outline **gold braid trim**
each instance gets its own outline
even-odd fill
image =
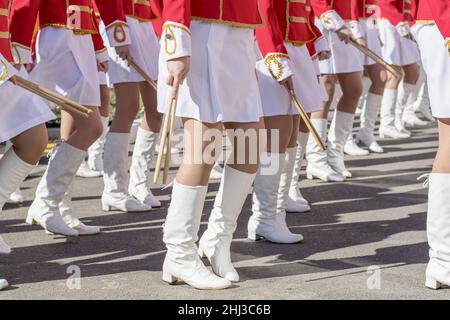
[[[435,21],[431,20],[416,20],[416,24],[427,25],[434,25],[435,23]]]
[[[0,58],[1,64],[2,65],[4,69],[0,75],[0,81],[4,81],[8,79],[9,77],[9,72],[7,64],[2,60]]]
[[[264,23],[258,24],[249,24],[236,22],[218,19],[207,18],[201,17],[191,16],[192,20],[195,20],[207,23],[215,23],[228,25],[232,27],[238,28],[255,29],[259,28],[264,26]]]
[[[283,74],[283,67],[282,63],[277,59],[282,58],[288,58],[288,54],[279,53],[278,54],[274,54],[268,55],[265,59],[265,63],[269,71],[274,78],[278,81],[280,80]]]
[[[141,18],[137,16],[128,14],[127,13],[126,17],[132,18],[142,23],[155,21],[155,20],[159,18],[157,17],[156,16],[155,14],[155,18],[149,19]]]
[[[186,27],[181,25],[171,24],[165,24],[164,27],[163,31],[164,37],[164,42],[165,50],[166,54],[170,56],[175,54],[177,50],[177,40],[173,28],[179,29],[184,31],[191,35],[191,31]],[[173,48],[171,51],[169,48],[169,41],[173,41]]]
[[[97,34],[99,33],[95,30],[83,29],[74,29],[64,24],[50,23],[46,24],[44,24],[40,26],[40,29],[43,29],[47,27],[60,28],[70,30],[76,35],[82,35]]]

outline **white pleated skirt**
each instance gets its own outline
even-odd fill
[[[437,118],[450,118],[450,56],[447,49],[444,44],[445,40],[436,25],[424,25],[418,27],[416,30],[415,37],[420,50],[422,63],[424,69],[427,76],[427,82],[430,102],[433,116]]]
[[[386,19],[379,19],[379,30],[381,42],[383,43],[382,50],[382,55],[384,60],[390,64],[400,66],[404,66],[416,63],[418,63],[420,59],[419,51],[416,43],[400,35],[395,27]]]
[[[332,54],[330,58],[326,60],[319,61],[319,66],[321,74],[334,74],[358,72],[363,71],[363,64],[362,64],[360,52],[350,44],[347,44],[340,40],[335,31],[327,31],[320,20],[316,18],[316,25],[321,31],[327,40]]]
[[[360,27],[362,33],[366,39],[368,48],[374,52],[379,56],[382,57],[381,47],[380,36],[378,28],[374,24],[372,20],[368,19],[360,20]],[[361,52],[359,52],[363,65],[367,66],[376,64],[376,62]]]
[[[0,86],[0,99],[1,103],[0,112],[0,142],[7,141],[25,131],[38,125],[54,119],[55,117],[53,113],[45,102],[39,97],[9,82],[7,82]],[[27,78],[26,72],[22,71],[18,74],[23,78]]]
[[[81,104],[88,106],[99,106],[100,102],[99,83],[95,51],[91,35],[76,35],[71,31],[67,29],[50,27],[46,27],[39,32],[37,44],[37,65],[31,73],[29,79],[68,98]]]
[[[256,55],[254,48],[254,31],[250,29],[232,27],[224,24],[208,23],[193,21],[191,25],[192,34],[191,39],[192,46],[191,69],[185,82],[180,88],[176,116],[190,118],[207,123],[228,122],[257,122],[262,116],[262,104],[255,71]],[[166,112],[169,89],[166,82],[168,75],[166,62],[161,54],[160,59],[158,89],[158,110],[162,113]]]
[[[323,107],[324,98],[322,88],[323,84],[318,80],[314,64],[306,46],[295,46],[290,43],[285,43],[290,59],[290,66],[294,74],[293,79],[295,92],[307,113],[321,111]],[[256,65],[259,88],[261,93],[263,112],[264,116],[291,115],[299,114],[285,88],[278,83],[269,72],[263,60],[259,60]]]
[[[131,44],[130,48],[132,56],[138,65],[154,80],[156,80],[158,76],[158,60],[160,45],[159,40],[154,30],[151,22],[143,22],[131,17],[127,17],[127,22],[130,30]],[[129,66],[127,62],[121,59],[116,53],[114,48],[109,45],[109,41],[103,31],[102,35],[105,43],[108,49],[108,53],[110,57],[110,61],[108,74],[110,83],[112,84],[130,82],[141,82],[145,81],[134,69]]]

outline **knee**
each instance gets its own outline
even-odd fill
[[[379,91],[383,90],[385,86],[387,80],[386,77],[383,77],[381,76],[374,79],[373,79],[372,83],[375,88]]]
[[[350,88],[349,88],[343,92],[343,98],[347,100],[354,101],[358,102],[363,92],[363,88],[362,85],[354,85]]]
[[[31,136],[25,140],[22,140],[18,143],[14,143],[14,147],[17,152],[21,154],[27,154],[27,158],[29,159],[31,163],[35,163],[39,160],[46,148],[48,143],[48,138],[46,129],[38,133]]]
[[[103,131],[103,127],[101,122],[99,121],[95,121],[95,122],[91,124],[88,128],[84,129],[85,134],[86,132],[87,137],[86,137],[89,141],[93,142],[95,141],[102,135]]]
[[[420,76],[420,70],[417,66],[417,68],[410,68],[406,73],[405,71],[405,76],[404,81],[410,84],[416,84]]]

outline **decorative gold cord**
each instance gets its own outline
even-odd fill
[[[4,81],[8,79],[9,77],[9,72],[8,67],[5,61],[4,61],[0,59],[1,63],[1,65],[2,65],[4,69],[0,75],[0,81]]]
[[[166,24],[163,31],[164,35],[164,39],[165,49],[166,54],[170,56],[175,54],[177,50],[177,41],[175,33],[173,29],[173,28],[177,28],[181,30],[185,31],[191,34],[190,30],[186,27],[178,25],[172,24]],[[173,49],[169,51],[169,41],[173,41]]]
[[[280,63],[279,58],[284,58],[289,57],[285,54],[284,54],[278,53],[280,54],[272,54],[266,57],[265,59],[265,63],[269,71],[274,78],[278,81],[280,80],[283,74],[283,66],[281,62]],[[276,68],[278,70],[273,70]]]

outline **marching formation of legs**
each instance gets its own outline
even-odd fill
[[[210,290],[227,288],[241,279],[232,262],[231,245],[239,216],[247,199],[251,199],[251,215],[247,221],[247,239],[296,246],[304,240],[304,235],[291,231],[286,220],[287,213],[300,214],[314,210],[299,188],[302,166],[307,178],[342,184],[354,176],[345,163],[345,154],[362,157],[385,152],[378,139],[409,139],[412,135],[411,128],[427,126],[438,120],[439,145],[433,169],[429,176],[429,199],[427,225],[430,259],[426,272],[426,286],[433,289],[450,284],[450,89],[450,4],[445,0],[366,0],[349,1],[313,0],[296,1],[274,0],[224,1],[178,0],[47,0],[0,0],[0,142],[7,143],[0,163],[0,214],[5,202],[24,202],[20,186],[39,161],[48,144],[46,122],[55,120],[56,109],[60,114],[60,142],[51,150],[47,167],[38,184],[25,221],[42,227],[46,233],[72,237],[99,234],[102,228],[82,223],[71,203],[75,176],[88,180],[101,177],[104,185],[100,201],[102,211],[147,212],[163,206],[150,188],[152,166],[157,153],[172,152],[158,147],[160,140],[172,137],[169,117],[181,118],[184,142],[183,158],[172,184],[171,198],[164,224],[162,240],[167,249],[162,267],[162,280],[170,284],[181,281],[194,288]],[[211,178],[219,184],[205,232],[200,235],[200,224]],[[9,254],[12,248],[0,238],[0,254]],[[359,111],[361,120],[354,136],[355,116]],[[8,282],[0,277],[0,290],[8,287]],[[137,130],[133,133],[138,113],[141,117]],[[206,267],[202,258],[209,260],[212,269]],[[116,107],[110,117],[111,100]]]

